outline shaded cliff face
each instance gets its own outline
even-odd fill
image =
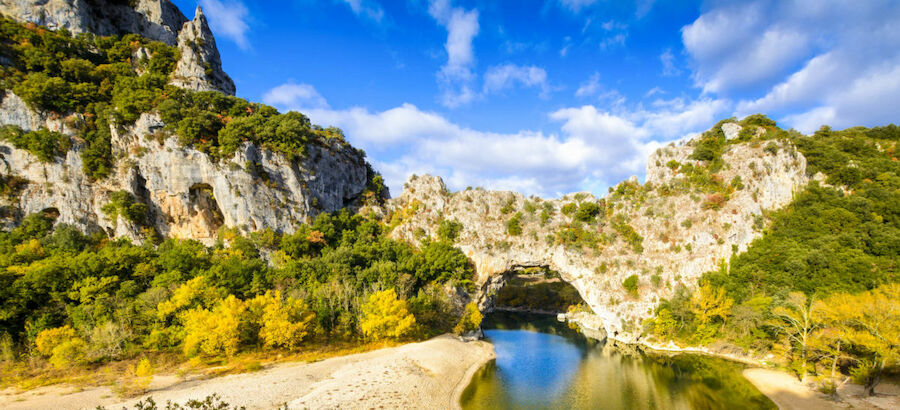
[[[392,214],[393,236],[416,243],[422,236],[436,237],[442,220],[458,221],[463,227],[456,243],[475,263],[482,308],[488,308],[504,274],[521,267],[545,266],[559,272],[562,278],[575,286],[597,316],[589,320],[619,340],[632,341],[639,335],[641,321],[650,316],[659,299],[669,297],[679,284],[694,288],[701,273],[716,269],[734,253],[744,251],[752,240],[760,236],[764,223],[764,212],[786,206],[807,183],[805,158],[787,141],[767,143],[758,141],[726,145],[722,158],[725,165],[714,173],[708,173],[703,163],[689,159],[698,141],[690,141],[680,145],[669,145],[653,153],[648,160],[646,184],[640,185],[635,177],[618,185],[604,198],[599,199],[587,193],[573,194],[557,199],[527,198],[517,193],[475,189],[449,194],[440,178],[429,176],[411,177],[401,195],[388,203],[386,213]],[[623,285],[625,278],[636,275],[636,286],[630,289]],[[737,124],[725,124],[725,128],[733,129]]]
[[[0,173],[26,179],[28,183],[18,196],[4,200],[5,205],[17,210],[6,220],[13,225],[20,216],[51,209],[59,214],[58,222],[71,224],[86,231],[102,230],[115,237],[144,238],[141,228],[152,227],[163,236],[197,239],[207,243],[213,242],[221,226],[234,227],[246,232],[267,228],[288,233],[320,212],[331,212],[344,208],[367,187],[367,166],[363,157],[355,149],[336,143],[329,146],[310,145],[304,158],[296,161],[246,142],[231,158],[216,162],[207,155],[192,148],[183,148],[165,134],[162,122],[156,114],[143,114],[135,124],[121,132],[112,127],[112,148],[115,156],[121,158],[114,175],[99,181],[92,181],[83,173],[80,151],[86,147],[77,142],[63,159],[48,163],[39,161],[36,156],[0,141]],[[65,119],[33,112],[13,93],[7,92],[0,106],[0,124],[18,125],[27,131],[44,128],[71,136],[77,133],[66,124],[77,123],[77,117]],[[113,221],[102,208],[109,203],[114,192],[124,190],[147,207],[147,221],[144,225],[129,221],[120,215]]]

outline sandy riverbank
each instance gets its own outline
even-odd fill
[[[278,407],[287,404],[289,408],[329,409],[334,408],[457,408],[460,395],[476,370],[495,357],[492,345],[483,341],[464,343],[454,337],[447,335],[421,342],[363,353],[333,358],[313,363],[278,363],[256,372],[199,380],[182,380],[173,375],[164,375],[156,377],[147,396],[152,396],[157,403],[173,402],[182,403],[191,399],[201,399],[214,393],[230,404],[244,406],[249,409]],[[100,405],[114,410],[133,405],[138,399],[121,402],[108,386],[81,390],[68,386],[50,386],[18,394],[8,390],[0,392],[0,409],[66,409],[93,408]]]
[[[900,387],[892,383],[883,382],[876,387],[876,396],[867,396],[862,386],[849,383],[843,384],[838,390],[838,401],[831,400],[825,395],[816,391],[812,383],[802,383],[794,376],[786,372],[769,369],[753,368],[744,370],[743,375],[763,393],[779,406],[783,410],[821,410],[850,408],[873,409],[900,409]]]

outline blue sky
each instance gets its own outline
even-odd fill
[[[839,128],[897,122],[900,107],[900,2],[893,0],[851,1],[812,0],[756,1],[569,0],[515,1],[411,0],[174,0],[190,19],[197,4],[201,4],[217,39],[225,70],[234,78],[238,96],[305,113],[317,124],[341,126],[350,142],[365,150],[396,196],[410,173],[440,174],[452,190],[476,186],[550,196],[585,190],[599,194],[631,174],[643,178],[646,155],[663,144],[702,132],[721,118],[764,112],[783,125],[808,133],[825,123]]]

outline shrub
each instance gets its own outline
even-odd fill
[[[87,343],[82,338],[74,337],[60,344],[53,348],[52,354],[49,360],[52,365],[57,368],[63,368],[81,365],[86,362]]]
[[[750,126],[761,126],[765,128],[770,127],[776,127],[776,121],[772,120],[763,114],[758,113],[756,114],[750,115],[741,120],[741,125],[745,127]]]
[[[437,232],[438,236],[441,240],[447,241],[452,243],[455,242],[463,228],[462,224],[457,221],[453,220],[448,220],[444,219],[440,224]]]
[[[121,190],[112,193],[110,196],[110,202],[103,206],[101,209],[114,223],[120,215],[125,219],[133,223],[141,225],[146,224],[147,212],[147,206],[141,202],[136,202],[134,196],[128,191]]]
[[[594,222],[596,216],[600,213],[601,209],[600,205],[594,202],[583,202],[578,208],[578,209],[574,214],[574,219],[583,222],[589,223]]]
[[[704,209],[713,210],[717,210],[721,208],[726,199],[724,195],[720,193],[714,193],[706,196],[702,205]]]
[[[632,274],[622,281],[622,286],[631,296],[636,297],[638,296],[638,283],[639,279],[636,274]]]
[[[10,142],[16,148],[25,150],[34,155],[42,162],[52,162],[58,156],[64,156],[71,147],[71,141],[68,136],[42,128],[36,131],[32,131],[26,132],[18,126],[14,125],[5,125],[0,128],[0,139]]]
[[[506,224],[507,232],[510,235],[516,236],[520,235],[523,231],[522,227],[520,222],[522,217],[523,216],[521,212],[517,212],[513,217],[508,220]]]
[[[565,215],[570,216],[575,212],[577,208],[577,204],[573,202],[565,204],[561,209],[561,212]]]

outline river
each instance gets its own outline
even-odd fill
[[[767,409],[774,409],[775,405],[741,375],[742,365],[721,359],[689,354],[676,355],[643,353],[630,346],[601,342],[587,338],[550,316],[503,312],[487,315],[483,324],[487,340],[494,345],[497,358],[476,373],[460,399],[463,409]]]

